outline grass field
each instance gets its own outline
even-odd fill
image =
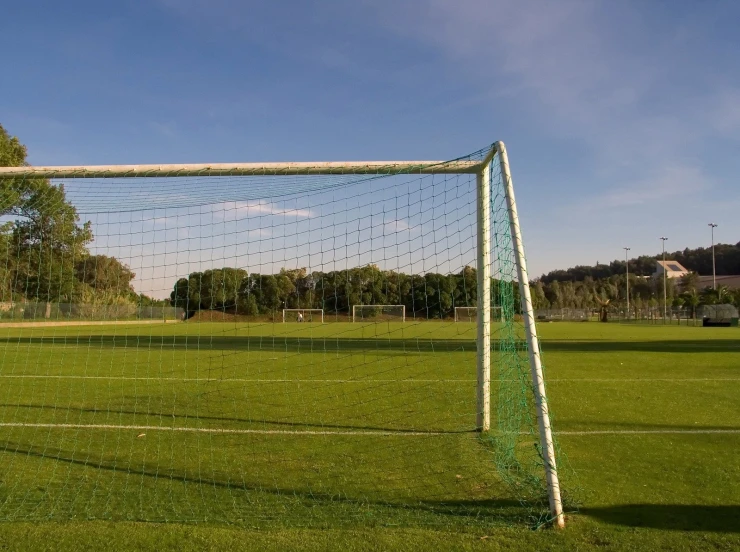
[[[586,323],[541,324],[549,396],[559,443],[571,469],[564,472],[564,487],[579,490],[580,510],[569,516],[566,531],[531,530],[515,494],[498,479],[486,448],[475,433],[475,348],[473,324],[427,322],[367,324],[197,324],[0,328],[0,457],[0,537],[6,549],[106,547],[185,550],[191,548],[497,549],[734,550],[740,548],[740,336],[737,328],[668,327]]]

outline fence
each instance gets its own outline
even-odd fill
[[[178,307],[146,306],[131,304],[103,305],[64,303],[27,302],[10,303],[5,302],[0,305],[0,320],[14,320],[18,321],[31,320],[41,321],[70,320],[110,321],[125,320],[182,320],[184,316],[184,310]]]
[[[536,309],[535,312],[536,319],[539,321],[581,321],[598,320],[598,311],[590,309],[582,309],[562,308],[560,309]]]

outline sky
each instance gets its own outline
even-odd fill
[[[0,81],[0,124],[27,145],[31,165],[356,160],[447,159],[470,153],[501,139],[507,143],[531,277],[553,269],[623,258],[627,246],[632,256],[658,253],[665,235],[668,251],[711,244],[708,223],[716,223],[715,240],[726,244],[740,242],[740,32],[740,3],[733,1],[635,1],[353,0],[259,2],[223,0],[176,0],[40,2],[29,0],[3,6],[0,45],[9,57]]]

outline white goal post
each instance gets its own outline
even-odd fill
[[[399,317],[401,322],[405,322],[405,305],[353,305],[352,310],[352,321],[355,322],[359,319],[362,320],[377,320],[381,317]]]
[[[314,309],[306,308],[308,309],[291,308],[291,309],[282,309],[282,322],[312,322],[319,321],[324,324],[324,309]]]
[[[523,243],[506,147],[500,140],[478,158],[447,161],[273,163],[198,164],[170,165],[42,166],[0,167],[0,182],[18,179],[158,178],[163,177],[231,177],[240,176],[279,177],[303,175],[399,175],[475,175],[476,211],[475,231],[477,244],[477,395],[476,425],[479,431],[489,431],[491,427],[491,304],[483,298],[491,298],[492,269],[492,202],[491,185],[495,160],[497,170],[496,177],[502,183],[504,200],[500,210],[508,218],[495,232],[505,231],[510,237],[527,346],[541,452],[547,485],[551,515],[556,525],[562,527],[564,520],[554,446],[532,301]],[[354,305],[351,318],[356,319],[356,309],[402,307],[401,319],[405,320],[405,307],[386,305]],[[283,179],[276,185],[289,187]]]

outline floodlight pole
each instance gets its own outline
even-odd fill
[[[630,310],[629,287],[629,272],[628,257],[628,253],[631,248],[627,247],[622,247],[625,251],[626,267],[626,289],[627,311],[627,317],[629,321],[630,315]]]
[[[716,272],[715,255],[714,244],[713,231],[718,225],[714,223],[708,223],[711,228],[711,240],[712,258],[713,280],[713,288],[716,292],[717,287],[716,284]]]
[[[494,146],[499,157],[500,168],[509,216],[510,230],[515,257],[523,318],[528,349],[540,440],[541,452],[545,467],[547,485],[551,515],[556,526],[562,528],[565,524],[554,447],[539,346],[522,237],[506,148],[503,142],[497,142]]]
[[[663,270],[664,288],[663,292],[664,298],[664,317],[663,319],[665,324],[667,317],[667,272],[665,262],[665,242],[669,238],[661,237],[663,249]]]

